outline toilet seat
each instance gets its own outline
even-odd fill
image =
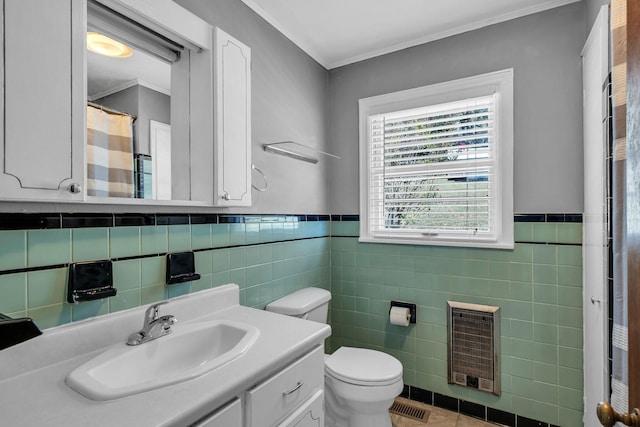
[[[402,364],[395,358],[385,353],[379,351],[367,349],[347,347],[341,347],[329,357],[325,359],[325,373],[337,379],[351,384],[365,386],[380,386],[393,384],[402,379]]]

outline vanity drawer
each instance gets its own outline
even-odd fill
[[[283,370],[247,392],[247,411],[248,425],[257,426],[271,426],[301,404],[316,390],[323,389],[324,373],[324,358],[323,347],[319,346],[315,349]]]

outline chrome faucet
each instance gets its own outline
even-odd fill
[[[172,315],[166,315],[159,317],[159,306],[167,303],[167,301],[152,304],[145,312],[145,316],[143,326],[141,330],[132,334],[128,337],[127,344],[132,346],[139,345],[171,333],[171,326],[177,322],[177,319]]]

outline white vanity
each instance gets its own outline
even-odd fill
[[[324,357],[323,342],[331,333],[328,325],[279,315],[238,305],[239,290],[235,284],[220,287],[172,299],[161,310],[176,317],[178,321],[172,334],[130,349],[145,350],[147,358],[153,358],[155,350],[164,348],[151,344],[167,339],[175,339],[201,325],[247,325],[247,329],[257,328],[258,334],[243,351],[206,372],[186,380],[119,397],[110,394],[89,399],[65,382],[70,373],[86,364],[98,359],[107,351],[117,351],[130,334],[140,329],[146,306],[45,330],[43,335],[0,352],[0,425],[99,426],[127,425],[146,426],[200,426],[215,427],[324,426],[323,391]],[[178,369],[179,361],[168,360],[167,369]]]

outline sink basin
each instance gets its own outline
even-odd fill
[[[109,400],[155,389],[195,378],[220,367],[240,356],[248,350],[259,336],[259,331],[256,327],[238,322],[223,320],[200,322],[184,325],[178,324],[172,327],[172,333],[152,341],[136,346],[129,346],[123,342],[115,345],[73,371],[66,378],[67,385],[88,398],[95,400]]]

